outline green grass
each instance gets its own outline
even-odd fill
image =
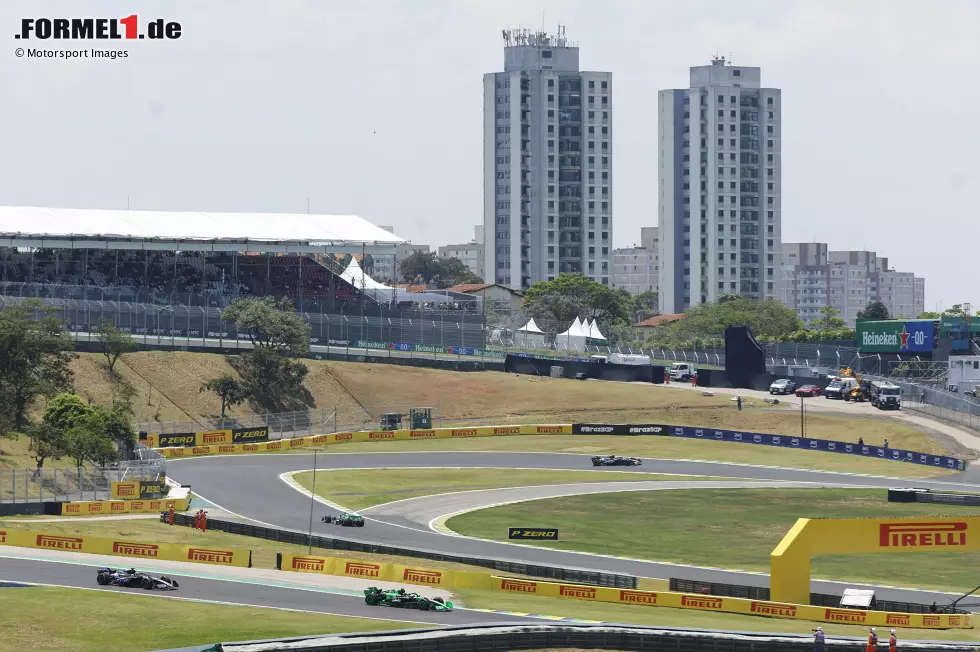
[[[377,631],[416,627],[408,623],[286,611],[276,609],[205,604],[147,596],[134,592],[122,593],[48,587],[0,589],[0,649],[87,652],[118,652],[152,650],[234,641],[349,632]]]
[[[357,510],[389,502],[433,494],[498,488],[556,484],[685,480],[689,481],[706,480],[713,478],[625,472],[606,470],[600,473],[587,471],[514,470],[490,469],[408,469],[391,468],[372,470],[350,470],[317,472],[317,495],[351,509]],[[293,475],[294,480],[309,491],[313,489],[313,472],[304,472]]]
[[[503,506],[460,515],[449,520],[446,526],[461,534],[490,539],[505,539],[507,528],[515,523],[532,523],[537,527],[557,527],[561,533],[560,542],[539,542],[543,546],[602,554],[768,572],[770,553],[799,517],[930,516],[946,514],[978,514],[977,508],[919,504],[887,503],[886,490],[814,489],[777,489],[726,490],[707,489],[686,491],[662,491],[566,497]],[[812,565],[813,577],[926,588],[971,590],[980,583],[980,553],[941,552],[869,555],[817,556]]]
[[[860,458],[856,456],[824,452],[787,450],[774,447],[727,442],[689,440],[680,438],[649,436],[626,437],[622,436],[574,435],[531,435],[457,439],[427,439],[387,442],[359,442],[326,447],[327,453],[440,451],[541,452],[575,453],[592,455],[609,454],[668,459],[694,459],[712,461],[776,466],[840,472],[862,473],[894,477],[922,478],[946,475],[954,472],[928,466],[899,462]]]
[[[868,632],[865,626],[851,626],[733,614],[700,612],[691,610],[578,601],[565,599],[530,596],[482,590],[458,590],[459,602],[467,607],[551,615],[639,625],[762,632],[806,634],[819,625],[831,636],[862,636]],[[951,640],[974,641],[980,640],[980,630],[931,630],[902,628],[898,634],[901,639]]]

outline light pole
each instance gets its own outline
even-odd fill
[[[801,439],[805,439],[804,411],[804,397],[801,393],[800,399],[801,415]]]
[[[312,535],[313,519],[315,500],[315,489],[317,460],[317,454],[320,450],[315,448],[313,451],[314,458],[313,473],[311,495],[311,501],[309,521],[309,529],[308,542],[309,548],[308,552],[312,555]]]

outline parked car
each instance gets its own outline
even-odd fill
[[[815,385],[804,385],[799,388],[795,391],[795,395],[799,397],[811,397],[820,396],[822,392],[821,388]]]
[[[795,389],[795,382],[788,379],[778,379],[771,384],[769,390],[769,394],[791,394]]]

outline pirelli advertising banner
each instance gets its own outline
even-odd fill
[[[980,516],[937,517],[899,518],[817,519],[799,519],[770,554],[770,594],[772,599],[784,602],[808,602],[810,593],[810,559],[815,555],[879,554],[921,552],[980,552]]]
[[[314,555],[297,555],[283,554],[281,570],[295,572],[318,573],[397,583],[420,585],[443,589],[464,588],[478,588],[489,589],[492,575],[487,572],[473,572],[426,568],[388,563],[371,562],[363,560]]]
[[[494,576],[490,581],[493,589],[511,593],[568,599],[731,613],[842,624],[940,629],[972,628],[972,615],[913,614],[833,608],[726,597],[670,592],[656,592],[570,584],[554,583]]]
[[[32,531],[4,528],[0,530],[0,545],[5,545],[39,549],[59,550],[75,552],[168,560],[240,567],[251,567],[251,551],[246,549],[218,547],[192,546],[173,544],[139,542],[121,538],[114,538],[44,533]]]
[[[145,481],[135,480],[137,481],[111,482],[111,498],[121,500],[152,500],[159,499],[166,495],[167,491],[167,486],[165,481]]]
[[[92,501],[85,501],[62,503],[62,516],[78,516],[153,513],[157,514],[167,511],[172,507],[176,511],[181,512],[189,509],[190,498],[181,499],[137,500],[130,499],[122,500]]]

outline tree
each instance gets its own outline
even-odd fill
[[[268,348],[259,348],[245,354],[240,357],[237,369],[241,377],[247,396],[259,407],[276,410],[295,409],[296,401],[307,394],[303,384],[309,368],[300,361],[287,358]]]
[[[945,316],[963,316],[964,314],[963,304],[954,304],[949,308],[945,309],[942,314]]]
[[[39,474],[45,461],[50,458],[57,460],[66,453],[66,440],[64,431],[42,421],[31,425],[27,429],[27,434],[30,439],[29,450],[33,456],[36,463],[36,471],[35,476]]]
[[[630,319],[632,323],[636,323],[660,314],[659,309],[659,293],[656,291],[648,290],[639,294],[632,298],[632,304],[630,308],[631,315]]]
[[[917,318],[920,319],[927,319],[938,320],[942,316],[937,312],[927,311],[919,314]]]
[[[400,262],[399,269],[402,278],[405,282],[432,285],[444,289],[461,283],[479,283],[483,280],[477,276],[461,261],[455,257],[439,258],[435,252],[415,251]]]
[[[550,320],[566,325],[577,317],[600,321],[600,329],[609,330],[617,323],[625,323],[630,321],[626,303],[629,295],[594,281],[581,274],[561,274],[554,280],[535,283],[525,292],[524,305],[525,311],[537,319]]]
[[[200,392],[214,392],[221,400],[221,418],[225,417],[226,409],[242,403],[248,399],[248,391],[243,383],[230,374],[225,373],[216,378],[207,381],[201,385]]]
[[[857,315],[858,318],[877,320],[886,320],[890,318],[889,312],[886,306],[880,301],[875,300],[868,303],[866,307],[863,311],[859,311]]]
[[[841,311],[827,304],[820,309],[821,318],[812,321],[812,326],[817,330],[825,330],[845,328],[846,322],[839,317]]]
[[[82,398],[74,394],[64,393],[56,396],[49,402],[42,416],[42,422],[64,433],[69,431],[84,420],[93,411],[92,407],[84,402]]]
[[[71,387],[73,375],[69,365],[74,356],[72,342],[55,316],[55,309],[35,301],[29,300],[6,306],[0,313],[0,407],[3,411],[3,420],[10,423],[11,427],[22,428],[27,425],[27,414],[30,407],[39,396],[51,397]]]
[[[291,301],[287,299],[277,301],[271,297],[266,296],[236,300],[224,311],[223,318],[234,323],[239,333],[246,333],[256,349],[270,349],[287,356],[302,356],[310,351],[311,326],[294,311]]]
[[[127,414],[122,411],[102,406],[92,408],[85,414],[73,419],[71,428],[65,431],[65,452],[79,467],[88,461],[100,466],[106,466],[119,460],[119,453],[116,445],[117,441],[134,442],[137,436]]]
[[[114,375],[114,365],[122,354],[137,350],[137,344],[130,335],[124,332],[110,322],[104,321],[94,331],[101,349],[107,361],[107,365],[110,375]]]

